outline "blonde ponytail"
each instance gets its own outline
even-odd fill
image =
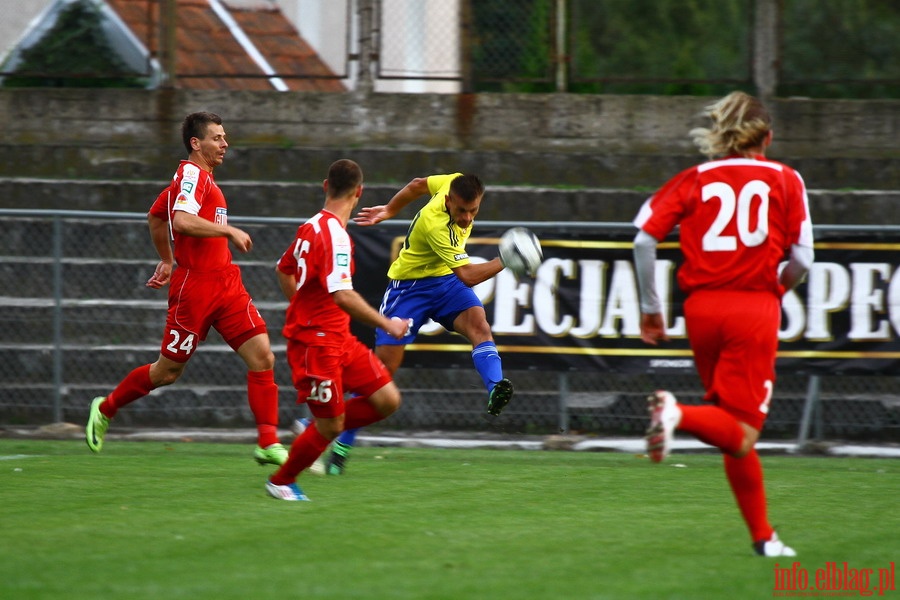
[[[712,125],[708,128],[695,128],[689,132],[694,142],[703,154],[711,157],[733,155],[748,155],[751,150],[762,146],[768,133],[771,129],[771,118],[767,110],[759,100],[743,92],[736,91],[705,108],[704,114],[711,119]]]

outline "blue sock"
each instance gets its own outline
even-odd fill
[[[498,381],[503,380],[503,375],[500,357],[495,344],[493,341],[486,341],[475,347],[472,352],[472,356],[475,367],[482,379],[487,390],[490,392]]]
[[[338,436],[337,441],[345,446],[353,446],[355,442],[356,436],[360,428],[356,428],[344,431]]]

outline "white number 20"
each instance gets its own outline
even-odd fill
[[[704,251],[732,251],[737,249],[737,241],[733,235],[723,235],[724,229],[732,220],[737,211],[737,230],[741,243],[747,247],[754,247],[764,243],[768,234],[768,211],[770,187],[764,181],[752,180],[743,187],[737,195],[731,185],[721,182],[707,184],[702,189],[702,201],[706,202],[713,198],[720,199],[720,208],[716,218],[702,239],[702,247]],[[760,201],[757,211],[757,224],[755,231],[750,231],[750,218],[751,204],[754,197],[759,197]]]

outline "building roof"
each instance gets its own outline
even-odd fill
[[[346,88],[336,75],[299,34],[294,26],[271,0],[176,0],[176,87],[183,89],[317,91],[343,92]],[[104,30],[115,51],[133,66],[135,52],[143,56],[141,70],[146,70],[148,63],[155,72],[152,81],[159,82],[159,38],[160,0],[94,0],[104,17]],[[60,8],[77,0],[58,0],[43,15],[33,35],[23,37],[24,46],[52,25]]]
[[[177,60],[177,87],[189,89],[256,90],[287,89],[295,91],[347,91],[330,69],[318,56],[274,3],[259,1],[252,3],[223,0],[177,0],[176,28]],[[153,56],[158,56],[159,0],[105,0],[149,50]],[[319,75],[326,78],[307,78],[312,75]],[[279,77],[263,77],[268,73]]]

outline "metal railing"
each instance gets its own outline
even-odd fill
[[[79,211],[0,210],[4,234],[0,247],[0,383],[0,423],[83,422],[90,397],[106,394],[133,367],[156,359],[166,308],[165,292],[143,286],[157,261],[147,235],[145,214]],[[671,388],[684,402],[699,403],[703,393],[695,373],[624,373],[591,369],[546,372],[539,364],[509,373],[517,385],[516,401],[494,425],[484,420],[485,394],[474,368],[416,368],[411,364],[397,372],[397,382],[404,394],[404,407],[383,425],[392,429],[426,430],[433,429],[488,430],[529,433],[575,432],[590,435],[639,435],[646,423],[644,396],[654,388]],[[780,373],[764,437],[796,439],[803,444],[820,439],[854,439],[900,441],[900,397],[896,375],[869,375],[833,377],[787,372]],[[245,400],[244,366],[221,339],[211,334],[176,385],[155,391],[116,418],[124,425],[248,426],[253,421]],[[284,358],[284,344],[279,334],[286,306],[272,275],[273,264],[295,232],[296,219],[233,217],[229,220],[252,233],[254,252],[235,257],[256,304],[268,322],[277,360],[276,373],[281,392],[281,421],[286,424],[306,411],[297,405]],[[568,227],[594,228],[602,236],[603,224],[564,224]]]

